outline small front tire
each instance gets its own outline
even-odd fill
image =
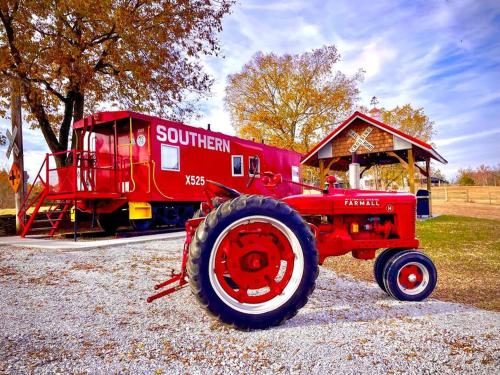
[[[389,294],[384,284],[383,273],[386,264],[390,258],[397,254],[410,251],[411,250],[405,250],[399,249],[389,248],[384,250],[376,257],[374,265],[374,277],[377,283],[381,289],[385,292]]]
[[[421,252],[415,251],[404,251],[406,252],[397,253],[386,262],[383,273],[383,281],[387,292],[395,298],[401,301],[421,301],[428,297],[433,291],[437,283],[437,271],[431,259]]]

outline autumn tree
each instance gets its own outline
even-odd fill
[[[489,166],[483,164],[475,168],[463,168],[458,170],[456,180],[459,185],[468,185],[491,186],[497,186],[500,179],[500,164],[496,166]]]
[[[357,86],[361,79],[361,72],[351,77],[333,69],[341,57],[334,46],[325,46],[307,53],[278,55],[273,53],[266,54],[259,52],[242,68],[241,72],[229,76],[226,88],[225,104],[231,115],[232,125],[240,136],[251,139],[264,140],[273,145],[302,152],[308,151],[319,139],[349,115],[358,98],[359,91]]]
[[[425,142],[429,142],[435,133],[434,128],[434,124],[425,113],[423,107],[413,108],[410,103],[402,106],[397,106],[390,110],[382,109],[382,121],[400,130],[405,133],[417,138]]]
[[[460,169],[458,172],[457,184],[464,186],[470,186],[475,185],[475,182],[473,176],[472,178],[473,171],[470,169]]]
[[[195,111],[193,102],[185,99],[206,93],[210,89],[211,79],[203,71],[199,58],[204,55],[216,55],[219,50],[218,34],[223,16],[228,13],[233,0],[46,0],[2,0],[0,4],[0,109],[4,111],[9,103],[9,80],[20,81],[23,98],[23,108],[31,124],[40,128],[52,152],[67,151],[71,124],[104,104],[114,104],[130,109],[180,118]]]
[[[9,184],[9,175],[7,171],[2,169],[0,172],[0,208],[10,208],[15,207],[14,196],[11,188]]]
[[[382,121],[383,122],[403,132],[426,142],[430,142],[432,137],[435,133],[434,128],[434,123],[425,113],[423,107],[414,108],[410,103],[405,105],[396,107],[392,109],[381,109]],[[404,179],[407,175],[407,170],[397,163],[393,165],[389,165],[376,167],[372,173],[381,184],[380,189],[391,189],[403,185]]]

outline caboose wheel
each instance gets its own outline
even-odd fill
[[[149,230],[154,229],[155,225],[155,221],[154,217],[150,219],[138,219],[130,220],[130,223],[133,228],[137,231],[145,231]]]
[[[421,301],[428,297],[433,291],[437,283],[437,271],[431,259],[421,252],[415,251],[406,251],[395,255],[388,260],[384,268],[383,275],[384,284],[387,292],[395,298],[402,301]]]
[[[97,223],[100,228],[107,234],[114,234],[120,225],[120,220],[119,216],[116,211],[112,213],[101,213],[97,215]]]
[[[260,196],[241,196],[224,203],[216,210],[211,212],[197,230],[189,249],[188,271],[191,289],[201,304],[222,321],[242,329],[260,329],[278,325],[294,316],[307,301],[314,288],[318,270],[317,251],[313,235],[309,227],[298,214],[287,205],[274,199]]]
[[[389,259],[396,254],[404,252],[408,252],[410,250],[394,249],[389,248],[383,250],[377,257],[374,264],[374,277],[376,281],[379,286],[384,292],[388,293],[385,287],[383,279],[383,271],[386,264]]]

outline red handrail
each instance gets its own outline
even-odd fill
[[[40,180],[42,184],[43,184],[45,189],[47,188],[47,179],[48,181],[47,177],[45,182],[41,177],[41,173],[45,165],[47,165],[48,155],[47,153],[44,161],[41,166],[27,194],[25,195],[19,211],[18,216],[21,220],[21,221],[24,225],[24,216],[26,212],[31,206],[34,202],[27,207],[26,206],[27,203],[34,188],[36,184],[37,180]]]

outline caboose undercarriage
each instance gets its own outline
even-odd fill
[[[186,221],[192,217],[198,209],[200,204],[199,202],[174,202],[170,203],[160,202],[127,202],[129,203],[111,212],[106,212],[96,213],[97,223],[101,229],[108,233],[112,233],[116,231],[119,226],[130,226],[138,231],[145,231],[154,229],[161,226],[178,227],[183,227]]]

